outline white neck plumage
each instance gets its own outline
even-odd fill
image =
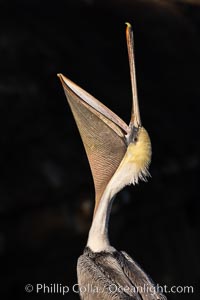
[[[123,162],[111,179],[106,188],[99,203],[99,205],[94,216],[90,230],[87,245],[93,252],[108,251],[113,251],[115,250],[110,244],[108,236],[108,225],[112,204],[114,197],[125,185],[133,183],[134,184],[138,182],[139,175],[136,168],[134,171],[133,164],[125,163],[124,165]]]
[[[113,193],[112,188],[110,184],[112,182],[110,182],[106,188],[103,194],[96,212],[93,218],[92,224],[90,230],[87,245],[93,252],[110,251],[114,250],[114,248],[110,246],[110,244],[108,234],[108,226],[110,214],[113,198],[115,193]]]

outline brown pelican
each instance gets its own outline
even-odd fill
[[[133,103],[131,119],[129,126],[113,112],[92,96],[74,83],[61,74],[58,74],[63,86],[64,91],[76,122],[87,154],[93,176],[95,188],[95,209],[86,247],[83,254],[79,257],[77,266],[78,280],[80,291],[80,297],[85,300],[106,299],[126,300],[124,299],[147,300],[166,299],[162,293],[156,290],[156,286],[150,278],[141,268],[126,252],[118,251],[110,244],[108,236],[108,223],[113,200],[117,193],[126,185],[138,183],[138,179],[145,180],[149,174],[148,169],[151,159],[151,144],[149,136],[147,132],[142,125],[141,121],[137,94],[133,44],[133,35],[131,25],[127,22],[126,35],[130,69]]]

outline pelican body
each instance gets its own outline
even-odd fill
[[[130,71],[133,101],[131,117],[129,126],[114,113],[99,101],[67,78],[61,74],[58,74],[64,89],[64,91],[78,127],[86,152],[90,165],[94,181],[95,189],[95,209],[86,247],[83,254],[79,257],[77,267],[78,281],[80,292],[80,296],[82,300],[91,300],[102,299],[109,300],[113,299],[118,300],[132,299],[137,300],[150,300],[167,299],[160,291],[156,291],[156,287],[151,279],[131,257],[125,252],[116,250],[109,242],[108,229],[109,218],[113,200],[117,193],[127,185],[138,183],[139,179],[144,180],[149,176],[148,168],[151,160],[151,142],[148,134],[141,122],[138,100],[136,82],[133,42],[133,34],[131,25],[127,22],[126,34]]]

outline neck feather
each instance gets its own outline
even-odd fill
[[[126,157],[125,160],[125,165],[123,160],[118,169],[113,176],[107,186],[99,202],[99,204],[93,219],[89,234],[87,245],[91,250],[95,252],[105,251],[109,251],[116,250],[110,246],[108,235],[108,224],[113,200],[115,196],[124,186],[128,184],[135,183],[138,181],[138,172],[134,167],[132,163],[126,163]],[[137,179],[135,181],[132,179]]]
[[[113,191],[112,186],[112,182],[110,181],[105,190],[99,203],[99,205],[93,218],[92,224],[90,230],[87,245],[93,252],[108,251],[115,250],[114,248],[110,246],[110,244],[108,236],[108,226],[110,214],[112,206],[113,198],[115,194],[115,191]]]
[[[106,188],[100,200],[95,214],[93,218],[92,225],[90,229],[87,245],[93,252],[108,251],[116,250],[110,246],[108,235],[108,225],[112,203],[114,196],[125,186],[129,184],[134,184],[138,183],[138,179],[146,180],[145,179],[148,174],[148,164],[143,162],[143,164],[138,164],[138,161],[140,162],[140,157],[138,158],[136,151],[133,151],[135,146],[131,143],[128,147],[127,151],[117,170],[111,179]]]

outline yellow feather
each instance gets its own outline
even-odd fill
[[[142,127],[141,127],[138,134],[137,141],[133,142],[129,144],[126,152],[123,159],[120,164],[114,176],[115,176],[117,179],[119,175],[121,179],[121,183],[119,183],[119,187],[121,188],[126,185],[129,184],[133,184],[138,183],[139,178],[140,179],[145,181],[147,176],[149,176],[148,168],[151,161],[151,153],[152,155],[151,146],[151,142],[148,134],[146,130]]]
[[[146,130],[143,127],[139,129],[139,132],[137,142],[133,143],[130,143],[127,150],[127,159],[130,161],[128,162],[135,163],[138,167],[140,169],[142,169],[146,167],[150,164],[151,158],[151,144],[149,136]]]

